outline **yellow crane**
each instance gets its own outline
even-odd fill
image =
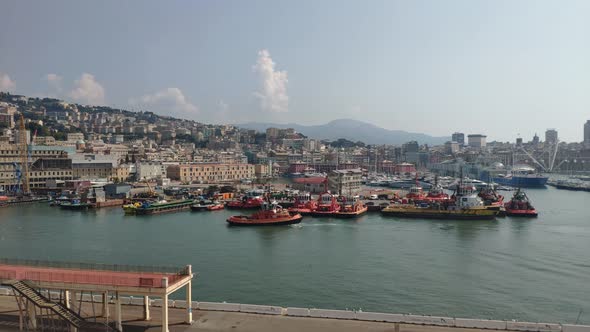
[[[24,196],[30,193],[29,182],[29,175],[28,164],[29,160],[28,152],[27,137],[25,123],[23,115],[21,113],[20,117],[20,121],[18,133],[18,148],[20,160],[21,192]]]

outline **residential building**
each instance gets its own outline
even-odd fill
[[[255,179],[255,165],[250,164],[238,163],[186,163],[188,164],[170,165],[167,169],[167,174],[170,179],[179,181],[185,183],[194,183],[192,182],[206,183],[233,182],[248,179]]]
[[[558,133],[556,129],[547,129],[545,133],[545,143],[548,144],[554,145],[558,143]]]
[[[459,153],[460,146],[458,142],[454,141],[447,141],[445,144],[445,152],[448,154],[456,154],[458,151]]]
[[[14,117],[16,113],[17,109],[16,107],[10,104],[4,102],[0,102],[0,126],[1,126],[9,128],[14,128],[15,124],[15,119]]]
[[[465,145],[465,137],[464,133],[456,132],[452,134],[451,140],[458,143],[460,147]]]
[[[67,136],[67,141],[70,142],[74,142],[83,141],[84,139],[84,134],[82,133],[68,133]]]
[[[360,192],[361,186],[362,175],[362,171],[359,167],[355,169],[337,170],[331,171],[328,175],[328,187],[331,192],[341,195],[356,195]]]

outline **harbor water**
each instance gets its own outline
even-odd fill
[[[241,211],[185,212],[151,216],[125,216],[121,208],[106,208],[87,212],[62,210],[43,203],[0,209],[0,257],[61,261],[101,262],[115,264],[170,266],[191,264],[198,274],[193,285],[193,300],[276,305],[451,316],[590,324],[590,212],[590,193],[562,191],[549,188],[526,191],[541,215],[535,219],[500,218],[492,221],[441,221],[397,219],[372,213],[355,220],[303,218],[302,224],[280,227],[244,228],[226,226],[225,218]]]

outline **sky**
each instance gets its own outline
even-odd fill
[[[206,1],[7,1],[2,2],[0,25],[0,90],[32,96],[50,96],[81,103],[105,105],[134,110],[144,110],[211,123],[274,122],[282,123],[319,124],[342,118],[362,120],[386,128],[444,136],[457,132],[488,134],[488,140],[514,141],[519,135],[528,142],[536,132],[543,138],[546,128],[556,128],[563,141],[582,141],[583,125],[590,116],[590,1],[448,0],[366,1],[308,0],[286,1],[226,0]]]

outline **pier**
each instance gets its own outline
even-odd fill
[[[150,297],[158,297],[161,302],[160,309],[161,331],[168,332],[168,307],[169,295],[183,288],[185,289],[187,303],[191,302],[191,285],[193,274],[190,265],[178,269],[168,268],[88,264],[75,264],[19,260],[0,260],[0,284],[10,288],[18,309],[19,329],[38,330],[40,324],[51,325],[58,321],[72,331],[82,331],[91,330],[102,323],[105,327],[111,327],[116,331],[123,331],[123,312],[121,307],[123,296],[135,296],[141,300],[144,320],[150,320]],[[83,303],[84,299],[92,304],[92,320],[82,315]],[[192,311],[189,305],[184,314],[184,322],[188,324],[192,323]],[[109,302],[113,303],[114,314],[110,315]],[[96,315],[97,309],[94,304],[98,302],[100,315]],[[97,320],[96,317],[104,317],[104,320]],[[109,315],[113,321],[109,321]]]
[[[142,303],[143,299],[134,297],[120,297],[118,305],[112,300],[108,301],[106,310],[113,311],[120,304],[123,319],[120,326],[116,331],[142,331],[157,332],[166,329],[170,332],[193,331],[217,331],[221,332],[232,331],[260,332],[281,331],[291,332],[306,331],[348,332],[359,331],[392,332],[484,332],[492,330],[534,332],[590,332],[590,326],[563,324],[457,318],[380,313],[356,311],[295,308],[284,308],[272,306],[233,303],[191,302],[193,323],[186,325],[187,302],[183,300],[168,301],[169,309],[163,310],[163,301],[151,299],[149,305],[159,308],[145,320],[145,307]],[[8,290],[0,288],[0,331],[18,331],[18,308]],[[92,303],[82,300],[82,311],[91,312]],[[167,316],[168,327],[162,325],[164,312]],[[105,331],[104,327],[95,331]],[[80,331],[91,331],[89,328]]]

